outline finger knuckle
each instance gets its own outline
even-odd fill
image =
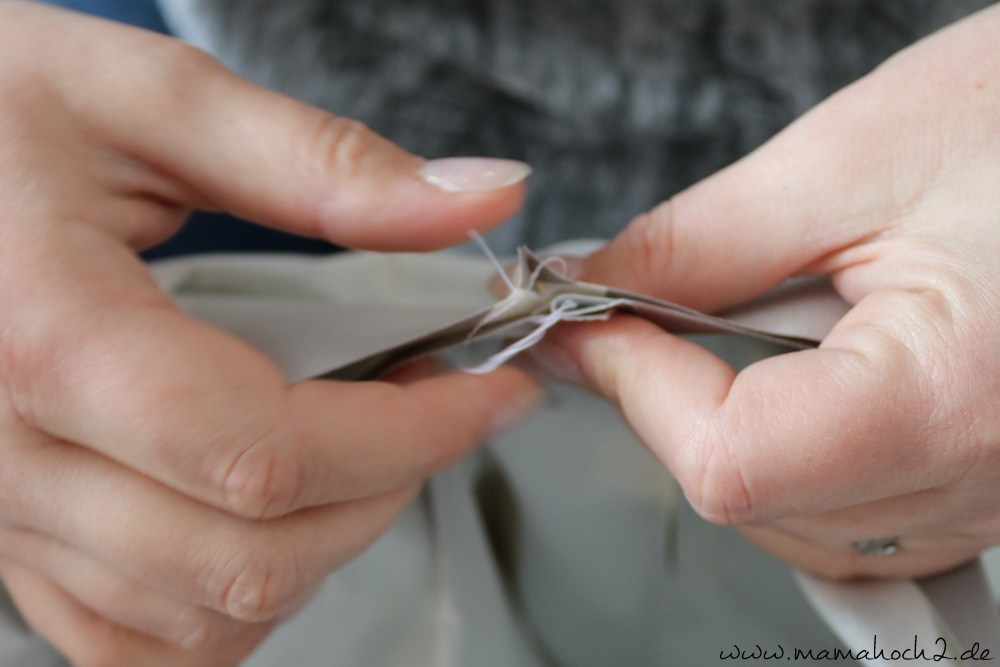
[[[231,625],[232,621],[220,618],[214,618],[201,610],[194,608],[179,622],[174,643],[183,650],[194,652],[201,652],[222,645],[231,634]]]
[[[321,167],[325,173],[336,173],[342,178],[350,179],[359,175],[372,152],[371,145],[375,136],[366,125],[358,121],[333,115],[325,114],[320,119],[305,148],[311,154],[321,155]]]
[[[223,69],[222,65],[212,56],[204,50],[192,47],[178,40],[152,37],[145,46],[144,56],[134,62],[138,70],[135,74],[157,86],[161,89],[174,93],[195,90],[194,84],[202,79],[205,73]]]
[[[751,522],[759,518],[748,480],[737,457],[723,439],[700,435],[690,439],[690,445],[684,449],[688,455],[681,460],[678,478],[684,488],[692,507],[698,515],[707,521],[721,525],[736,526]]]
[[[96,99],[86,91],[78,92],[71,89],[63,92],[73,109],[103,109],[110,103],[116,103],[127,95],[131,98],[150,100],[149,108],[154,110],[149,117],[180,119],[177,122],[196,122],[207,110],[206,99],[217,94],[218,76],[228,73],[223,65],[210,54],[178,40],[151,34],[132,34],[128,57],[121,57],[120,44],[110,48],[102,57],[114,65],[108,68],[108,93],[103,99]]]
[[[214,56],[202,49],[192,47],[185,43],[174,39],[158,40],[159,47],[172,62],[175,70],[181,74],[194,75],[209,70],[224,70],[223,66]]]
[[[273,620],[301,595],[308,585],[303,576],[300,561],[294,550],[280,535],[270,532],[247,541],[228,558],[218,566],[214,584],[208,584],[213,590],[214,604],[231,618],[246,623],[260,623]]]
[[[295,509],[304,483],[301,469],[295,460],[284,452],[289,448],[276,448],[269,445],[271,438],[263,438],[245,448],[223,467],[218,477],[226,509],[237,516],[249,519],[265,519],[283,515]]]
[[[676,255],[676,231],[675,223],[676,207],[675,200],[671,199],[662,203],[648,212],[638,216],[630,222],[625,232],[620,238],[627,244],[626,253],[629,258],[628,269],[632,284],[640,285],[651,276],[667,275],[667,271],[673,263]]]
[[[60,355],[56,343],[48,336],[32,336],[23,331],[9,327],[0,338],[0,371],[3,375],[6,394],[15,417],[28,426],[37,426],[40,419],[40,405],[52,387],[62,383],[68,372],[65,364],[60,362]]]

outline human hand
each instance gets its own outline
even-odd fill
[[[507,217],[520,204],[524,166],[507,163],[424,163],[357,125],[249,85],[201,53],[168,38],[31,4],[0,2],[0,345],[0,575],[26,619],[76,665],[211,666],[236,664],[281,619],[301,606],[325,575],[359,553],[391,522],[428,476],[528,410],[537,394],[523,374],[509,370],[482,377],[468,375],[398,376],[390,383],[305,382],[289,387],[271,362],[234,338],[184,316],[157,288],[134,252],[174,233],[189,207],[224,209],[269,225],[350,245],[378,249],[428,249],[464,240],[467,228],[485,229]]]
[[[608,323],[563,325],[536,352],[537,362],[560,377],[594,388],[616,402],[637,434],[672,470],[695,509],[709,521],[740,526],[753,541],[800,568],[832,578],[916,576],[949,568],[1000,542],[1000,343],[1000,90],[999,5],[952,26],[895,56],[873,73],[819,105],[755,153],[641,217],[582,266],[580,279],[615,285],[713,312],[745,300],[796,274],[830,274],[839,293],[853,305],[818,349],[766,359],[738,373],[703,349],[635,318],[617,317]],[[854,542],[896,536],[897,553],[885,558],[858,555]]]

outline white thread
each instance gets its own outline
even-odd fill
[[[565,272],[566,264],[564,258],[553,256],[542,260],[529,277],[527,285],[521,286],[522,264],[518,264],[516,282],[511,284],[507,278],[505,273],[501,273],[510,290],[510,294],[494,306],[490,311],[473,329],[466,338],[466,342],[473,340],[484,326],[496,320],[519,304],[525,296],[533,292],[536,283],[547,264],[561,264]],[[486,246],[484,241],[477,235],[479,241],[496,267],[499,263]]]
[[[513,293],[516,289],[516,284],[519,280],[512,282],[501,265],[499,260],[491,250],[481,235],[475,229],[468,232],[471,239],[479,248],[491,263],[500,277],[508,288],[509,292]]]
[[[478,366],[465,369],[469,373],[484,374],[495,370],[521,352],[539,343],[550,328],[563,321],[592,321],[606,319],[614,308],[624,303],[624,301],[586,295],[564,294],[554,297],[548,305],[549,313],[529,315],[494,330],[492,335],[502,335],[504,331],[519,328],[527,324],[535,324],[535,328]],[[560,265],[562,274],[567,272],[567,266],[563,257],[553,256],[541,260],[525,281],[522,261],[517,264],[517,271],[513,280],[507,274],[482,237],[476,231],[470,231],[469,236],[483,252],[501,277],[510,293],[500,301],[483,317],[466,337],[466,344],[475,339],[483,327],[495,321],[528,298],[541,296],[534,289],[543,271],[554,263]]]
[[[520,263],[518,263],[516,276],[512,282],[496,256],[491,250],[481,235],[473,229],[468,232],[470,237],[488,259],[508,289],[508,295],[494,306],[486,316],[470,331],[465,340],[466,345],[475,338],[483,327],[500,317],[516,305],[523,296],[520,289],[523,271]]]
[[[537,344],[544,336],[547,331],[563,320],[563,314],[576,306],[572,301],[566,301],[557,309],[543,317],[535,329],[488,359],[477,367],[466,369],[467,372],[475,374],[485,374],[493,371],[521,352]]]
[[[525,289],[533,290],[535,284],[538,280],[542,271],[546,268],[548,264],[553,264],[557,263],[562,265],[564,274],[568,268],[565,261],[562,257],[554,256],[553,256],[542,259],[532,273],[526,286]]]
[[[484,374],[495,370],[518,354],[536,345],[552,327],[561,322],[578,322],[606,320],[613,309],[625,303],[622,299],[604,299],[592,297],[582,297],[587,303],[582,305],[573,299],[581,295],[561,295],[550,303],[550,313],[531,316],[493,332],[500,333],[506,328],[513,328],[530,322],[537,325],[533,330],[491,357],[477,367],[464,369],[469,373]]]
[[[574,308],[565,314],[566,321],[586,321],[594,319],[607,319],[611,311],[620,306],[628,304],[626,300],[577,294],[563,294],[554,298],[549,307],[556,310],[564,303],[572,303]]]
[[[551,256],[546,258],[542,262],[543,265],[551,261],[552,263],[561,265],[560,266],[562,269],[556,272],[564,278],[569,271],[569,267],[564,257],[560,256]]]

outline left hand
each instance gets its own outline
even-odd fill
[[[76,666],[228,667],[237,663],[304,602],[327,575],[358,555],[402,512],[428,475],[450,464],[523,414],[537,397],[531,381],[511,368],[487,375],[394,376],[392,381],[287,383],[277,366],[246,343],[186,315],[160,291],[134,253],[176,232],[190,207],[224,210],[273,227],[368,249],[417,251],[447,246],[498,223],[518,208],[525,166],[492,161],[426,162],[362,126],[254,86],[227,71],[207,55],[173,39],[30,2],[0,1],[0,581],[26,622]]]
[[[829,273],[838,292],[854,306],[817,349],[766,359],[738,373],[707,351],[636,318],[618,317],[607,323],[563,326],[536,353],[545,367],[614,399],[637,434],[674,473],[695,509],[708,520],[737,526],[765,549],[806,570],[831,578],[916,576],[945,570],[1000,542],[1000,59],[1000,4],[971,17],[911,47],[814,109],[755,153],[634,221],[620,236],[586,262],[581,278],[651,294],[710,312],[739,303],[796,274]],[[853,545],[861,540],[896,537],[898,551],[885,558],[859,555]]]

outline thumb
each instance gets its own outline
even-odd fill
[[[935,140],[931,132],[922,137],[903,136],[906,124],[887,122],[883,109],[892,107],[884,97],[894,89],[875,80],[886,74],[880,70],[822,103],[750,155],[679,194],[634,221],[605,247],[587,259],[579,278],[612,285],[677,302],[705,311],[716,311],[752,297],[794,274],[837,271],[849,265],[845,253],[895,224],[905,212],[906,203],[916,201],[934,176],[931,166],[916,160],[901,171],[896,147]],[[876,144],[890,149],[878,152]]]
[[[468,159],[425,162],[353,121],[341,118],[253,85],[230,72],[204,53],[172,40],[102,21],[62,14],[48,19],[64,44],[81,47],[58,49],[58,57],[70,61],[86,50],[92,71],[102,72],[98,85],[81,87],[75,79],[79,63],[52,64],[49,68],[65,97],[73,96],[71,109],[85,109],[87,123],[114,148],[166,174],[175,189],[164,198],[188,206],[226,210],[242,217],[299,234],[322,237],[343,245],[376,249],[428,249],[466,240],[467,229],[486,229],[508,218],[519,207],[524,190],[520,184],[530,171],[525,164],[507,160]]]

